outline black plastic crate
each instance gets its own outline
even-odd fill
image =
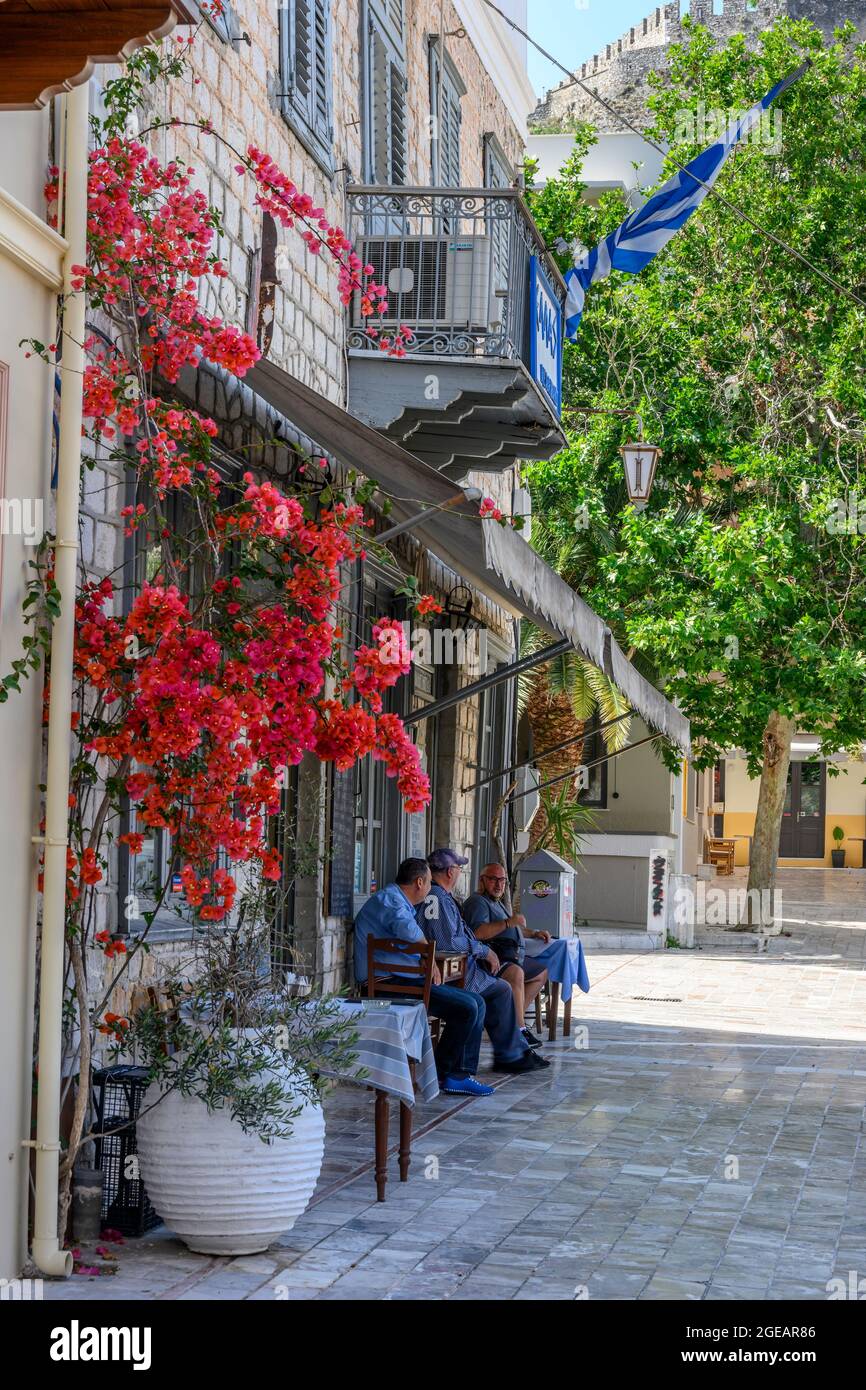
[[[114,1229],[127,1236],[139,1236],[159,1224],[161,1219],[151,1205],[143,1183],[138,1175],[136,1123],[147,1084],[147,1069],[127,1064],[94,1071],[93,1079],[94,1132],[104,1137],[95,1139],[96,1165],[104,1174],[102,1221],[104,1227]]]

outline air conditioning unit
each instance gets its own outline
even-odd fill
[[[442,235],[427,237],[378,236],[358,239],[357,250],[364,264],[373,265],[373,280],[388,287],[388,312],[381,320],[382,327],[394,327],[400,324],[418,328],[455,327],[471,332],[488,332],[499,325],[502,315],[502,301],[493,294],[491,238],[483,235]],[[361,322],[359,295],[355,295],[354,322]]]

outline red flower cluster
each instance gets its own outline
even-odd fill
[[[125,955],[127,949],[125,943],[120,940],[112,940],[111,934],[106,930],[95,933],[94,942],[101,949],[107,958],[111,958],[117,955]]]
[[[363,508],[334,501],[316,511],[248,473],[238,494],[226,504],[225,485],[211,465],[211,443],[218,433],[215,421],[157,394],[156,381],[176,383],[182,370],[208,361],[239,377],[260,357],[253,338],[201,309],[201,280],[228,274],[213,247],[220,220],[180,159],[163,165],[138,141],[111,135],[90,153],[87,266],[74,267],[76,288],[123,329],[123,349],[104,339],[88,341],[83,413],[93,431],[124,457],[130,440],[155,502],[136,501],[123,509],[127,532],[138,531],[157,567],[122,617],[111,579],[84,583],[76,603],[75,674],[82,688],[77,738],[98,769],[116,815],[125,790],[140,828],[118,837],[132,855],[142,853],[145,829],[165,828],[173,837],[186,901],[203,921],[221,921],[232,909],[238,888],[230,870],[216,865],[257,862],[265,879],[280,881],[283,865],[268,839],[268,817],[279,811],[287,770],[310,753],[345,770],[367,754],[382,760],[411,811],[424,806],[430,794],[417,751],[396,716],[382,714],[382,694],[411,668],[401,625],[384,619],[347,665],[331,616],[340,594],[344,567],[362,553]],[[310,253],[326,252],[337,266],[341,301],[358,294],[365,316],[383,317],[387,292],[357,255],[345,234],[259,150],[251,147],[239,171],[256,179],[256,202],[285,227],[296,227]],[[68,860],[69,904],[103,879],[95,849]],[[167,492],[181,490],[194,499],[192,526],[173,538],[161,504]],[[380,342],[393,355],[402,355],[412,334],[401,328]],[[104,1030],[121,1036],[126,1021],[107,1014]],[[101,932],[96,943],[111,956],[122,948]],[[199,567],[204,579],[186,595],[180,588]],[[56,202],[59,176],[53,169],[45,193]]]
[[[415,605],[415,612],[420,617],[426,616],[430,614],[438,614],[443,612],[443,606],[431,595],[421,595],[418,599]]]
[[[135,763],[124,784],[142,826],[168,828],[185,863],[183,885],[187,900],[205,920],[221,920],[232,905],[236,885],[228,876],[199,874],[194,867],[212,864],[222,852],[233,862],[258,860],[266,877],[279,879],[281,862],[267,844],[266,817],[278,811],[286,770],[310,751],[344,769],[369,753],[384,760],[411,810],[423,805],[430,795],[415,749],[395,715],[381,715],[382,693],[410,670],[410,658],[401,624],[385,618],[373,628],[377,647],[361,647],[345,680],[365,702],[346,706],[324,696],[328,671],[340,663],[337,631],[323,617],[339,591],[339,566],[357,553],[354,508],[326,514],[315,524],[307,519],[295,499],[283,497],[273,486],[249,483],[238,505],[223,512],[214,545],[228,550],[240,535],[282,563],[284,600],[261,599],[235,575],[213,583],[206,628],[194,622],[188,599],[173,586],[146,584],[122,620],[107,611],[114,590],[110,579],[85,586],[77,606],[76,675],[100,695],[104,711],[112,713],[86,745],[91,752],[116,764]],[[89,858],[80,871],[83,882],[96,882],[102,871]],[[140,831],[120,837],[134,854],[142,849]]]

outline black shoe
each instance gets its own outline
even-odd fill
[[[524,1027],[521,1031],[524,1040],[530,1048],[540,1048],[543,1044],[542,1040],[528,1028]]]
[[[538,1056],[535,1052],[528,1050],[518,1060],[494,1063],[494,1070],[507,1073],[518,1074],[530,1072],[540,1068],[546,1068],[550,1066],[550,1062]]]
[[[531,1051],[527,1054],[534,1068],[541,1069],[549,1068],[551,1064],[549,1060],[544,1058],[537,1051]]]

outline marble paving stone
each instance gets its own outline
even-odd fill
[[[416,1144],[408,1183],[400,1184],[392,1154],[386,1203],[377,1204],[371,1170],[351,1176],[372,1154],[372,1110],[365,1090],[341,1085],[327,1101],[326,1160],[313,1203],[295,1226],[261,1255],[213,1260],[192,1254],[164,1228],[118,1248],[118,1275],[45,1282],[45,1299],[320,1300],[515,1301],[825,1299],[830,1277],[866,1276],[866,1148],[862,1113],[866,1086],[866,874],[782,869],[779,876],[789,937],[771,938],[761,957],[700,936],[695,951],[591,953],[592,991],[576,997],[575,1020],[589,1028],[589,1048],[578,1051],[565,1038],[543,1049],[553,1065],[543,1076],[506,1078],[491,1099],[455,1111],[446,1096],[416,1108],[415,1124],[442,1120]],[[439,1181],[424,1179],[424,1158],[439,1158]],[[674,997],[679,1003],[649,1004],[641,995]],[[491,1059],[485,1043],[481,1074]]]

